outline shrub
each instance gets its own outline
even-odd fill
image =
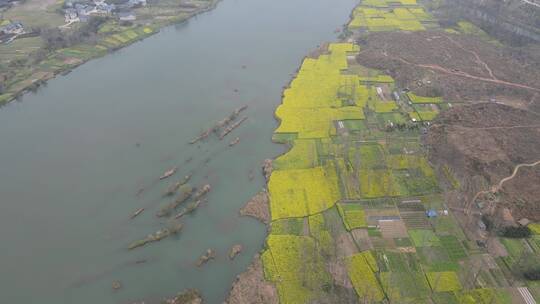
[[[529,237],[532,233],[530,229],[528,227],[524,226],[513,227],[513,226],[502,227],[499,233],[501,236],[509,238],[525,238]]]
[[[485,215],[482,215],[481,219],[485,226],[487,231],[491,231],[494,227],[494,225],[493,221],[490,216],[483,214]]]
[[[523,275],[527,280],[536,281],[540,280],[540,268],[536,268],[524,272]]]

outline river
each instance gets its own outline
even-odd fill
[[[334,30],[347,21],[356,0],[223,0],[214,10],[198,16],[185,23],[163,29],[160,33],[112,54],[85,64],[66,76],[58,77],[36,93],[24,95],[23,100],[0,107],[0,303],[129,303],[135,300],[145,300],[149,303],[187,288],[200,288],[207,303],[222,303],[236,275],[246,269],[254,254],[262,248],[265,236],[265,227],[253,219],[238,217],[239,208],[265,185],[259,172],[262,160],[282,153],[284,147],[270,143],[271,135],[277,125],[272,113],[280,102],[282,90],[306,54],[320,43],[337,39]],[[130,251],[126,249],[128,244],[163,227],[166,221],[155,216],[156,210],[168,201],[160,198],[167,185],[191,171],[195,171],[193,186],[208,182],[213,186],[207,202],[193,214],[183,219],[184,229],[180,235]],[[250,106],[244,113],[250,118],[224,141],[214,140],[198,145],[188,145],[190,139],[241,105]],[[196,260],[208,248],[216,248],[217,259],[200,268],[195,267]],[[227,259],[228,249],[235,243],[244,244],[244,252],[232,262]],[[177,165],[180,170],[172,179],[160,182],[155,181],[164,171]],[[147,209],[138,217],[130,221],[129,215],[142,206]],[[231,148],[226,144],[238,135],[242,142]],[[112,290],[111,283],[120,280],[123,287],[117,291]],[[139,198],[135,195],[140,187],[146,189]],[[256,178],[251,182],[248,177],[251,169]],[[133,263],[142,258],[148,262],[141,264]],[[183,164],[191,156],[193,161]]]

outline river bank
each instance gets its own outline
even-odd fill
[[[36,91],[48,81],[60,75],[66,75],[76,68],[90,60],[105,56],[157,33],[164,27],[187,22],[192,18],[215,8],[220,0],[209,0],[207,1],[192,1],[185,9],[181,6],[173,11],[165,10],[158,5],[152,4],[134,10],[137,14],[141,14],[146,18],[132,22],[121,22],[110,16],[96,28],[94,32],[88,34],[95,36],[93,39],[61,48],[45,49],[40,35],[17,39],[9,44],[0,44],[1,65],[6,69],[0,73],[0,106],[16,99],[20,99],[25,93]],[[43,11],[44,18],[50,18],[59,12],[47,7],[47,11]],[[63,29],[65,36],[85,25],[85,24],[72,24],[73,29]],[[4,15],[26,19],[25,13],[10,14],[9,9]],[[25,54],[27,58],[13,55],[17,53]],[[177,16],[162,16],[175,12]],[[14,9],[26,12],[17,5]],[[43,32],[49,28],[45,27],[38,30]],[[30,3],[21,6],[32,5],[31,0]],[[54,4],[54,9],[59,4]]]
[[[265,227],[254,220],[238,216],[238,208],[264,186],[263,178],[258,174],[261,160],[281,154],[284,149],[268,140],[276,124],[271,114],[281,99],[282,86],[287,83],[304,55],[322,42],[335,39],[334,30],[342,25],[356,1],[300,1],[233,0],[220,2],[217,8],[179,25],[167,27],[151,37],[104,57],[89,61],[66,76],[56,78],[34,94],[24,95],[24,102],[12,102],[0,109],[0,140],[7,144],[0,149],[0,191],[4,203],[0,215],[0,229],[7,232],[17,226],[17,233],[4,234],[4,239],[9,245],[0,254],[0,292],[0,303],[30,303],[38,296],[43,303],[130,303],[138,300],[153,303],[184,289],[195,288],[201,291],[206,303],[222,303],[236,275],[245,270],[261,247],[265,236]],[[210,184],[213,188],[195,213],[181,217],[184,227],[181,233],[130,251],[128,245],[167,226],[167,220],[156,217],[157,212],[175,197],[162,197],[176,180],[154,182],[165,172],[177,166],[174,177],[181,178],[195,170],[190,182],[195,186]],[[248,119],[223,140],[216,139],[200,144],[188,144],[192,139],[236,109],[245,105]],[[197,259],[210,248],[215,251],[217,257],[201,267],[196,266]],[[232,262],[229,258],[230,248],[239,243],[244,249]],[[241,140],[230,148],[229,141],[238,136]],[[146,209],[136,217],[129,219],[139,208]],[[113,290],[112,283],[121,282],[121,289]],[[146,188],[138,197],[139,188]]]
[[[424,138],[439,113],[458,106],[454,100],[449,101],[421,86],[440,83],[428,75],[408,80],[412,83],[421,83],[413,91],[394,80],[391,67],[384,70],[366,67],[360,63],[364,44],[369,38],[391,32],[405,40],[416,33],[425,33],[429,41],[452,35],[448,40],[471,34],[462,33],[462,22],[445,28],[420,4],[413,1],[364,0],[353,10],[345,30],[348,36],[336,42],[324,45],[305,59],[282,94],[282,102],[274,112],[279,125],[271,139],[287,145],[288,151],[273,159],[265,190],[250,200],[239,212],[267,223],[267,236],[263,250],[255,256],[248,270],[238,276],[230,291],[228,303],[419,303],[516,303],[520,301],[518,290],[509,283],[515,279],[505,265],[516,261],[491,253],[476,237],[470,237],[469,232],[479,230],[474,223],[464,228],[448,206],[449,196],[457,190],[441,166],[430,162]],[[373,66],[398,60],[403,47],[413,52],[415,47],[396,43],[394,38],[372,52],[384,57],[369,64]],[[475,54],[479,63],[478,54],[460,45],[462,52]],[[486,270],[485,257],[496,260]],[[526,285],[536,294],[537,286],[532,282]]]

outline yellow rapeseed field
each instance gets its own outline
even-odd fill
[[[273,168],[278,170],[285,169],[301,169],[312,168],[318,166],[318,156],[317,149],[316,140],[310,139],[299,139],[293,141],[292,149],[285,154],[277,158],[273,163]]]
[[[351,29],[365,28],[371,31],[394,31],[398,30],[409,31],[417,31],[426,30],[421,22],[431,20],[430,15],[425,12],[421,7],[416,4],[416,1],[412,0],[392,1],[394,3],[399,2],[404,6],[390,8],[389,3],[383,0],[365,0],[362,4],[354,10],[352,19],[348,26]]]
[[[353,286],[361,301],[367,303],[372,303],[380,301],[384,299],[384,295],[381,287],[376,277],[374,272],[378,270],[377,268],[375,259],[369,250],[362,253],[353,255],[349,261],[348,270],[348,274]]]
[[[328,45],[328,54],[320,55],[317,59],[309,58],[305,59],[295,79],[291,82],[290,87],[284,93],[283,102],[276,111],[276,115],[281,121],[276,133],[298,134],[298,138],[326,138],[335,134],[334,121],[353,119],[364,119],[364,114],[362,108],[363,91],[359,83],[358,76],[342,74],[342,70],[347,68],[347,56],[359,51],[358,46],[348,43],[337,43]],[[344,101],[349,103],[344,105]]]
[[[267,244],[268,248],[264,251],[261,257],[263,263],[265,278],[275,284],[278,291],[280,303],[285,304],[307,303],[314,299],[321,292],[320,286],[330,283],[331,279],[324,266],[324,260],[317,248],[315,240],[309,236],[275,235],[270,234],[267,240]]]
[[[299,169],[277,170],[272,173],[268,185],[270,196],[270,205],[272,220],[283,218],[296,217],[303,217],[323,211],[333,206],[340,197],[337,181],[337,176],[333,163],[329,163],[324,167],[321,166],[307,169]]]

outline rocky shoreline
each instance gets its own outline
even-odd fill
[[[161,303],[170,304],[202,304],[203,300],[201,295],[199,291],[195,289],[189,289],[182,292],[171,298],[167,299],[166,299]]]
[[[265,280],[264,275],[262,262],[258,253],[253,258],[253,260],[248,269],[237,276],[231,288],[225,304],[275,304],[279,303],[279,299],[276,287],[271,283]],[[254,196],[239,210],[239,215],[252,217],[263,223],[269,230],[270,216],[269,196],[266,186],[261,191]],[[272,171],[272,159],[266,159],[261,168],[261,172],[267,184]]]
[[[277,290],[274,285],[268,282],[264,279],[263,266],[259,255],[256,255],[253,259],[253,261],[246,271],[238,275],[234,282],[227,299],[224,303],[227,304],[278,304],[278,297]]]
[[[249,216],[254,218],[258,220],[267,225],[268,225],[270,221],[269,198],[266,189],[264,189],[258,193],[252,198],[241,208],[239,212],[241,216]]]

